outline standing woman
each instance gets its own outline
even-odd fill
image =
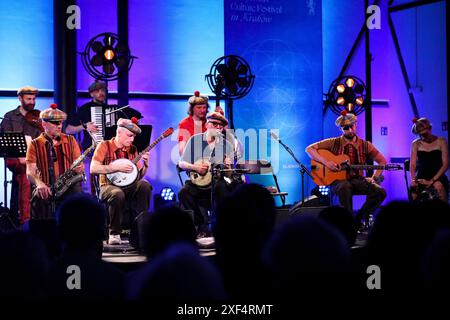
[[[445,173],[448,168],[448,145],[445,139],[432,134],[432,126],[427,118],[413,118],[412,132],[420,137],[413,141],[411,147],[411,158],[410,166],[412,198],[414,201],[421,192],[433,187],[436,191],[440,200],[447,202],[447,197],[449,189],[449,181]]]

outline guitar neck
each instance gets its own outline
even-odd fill
[[[361,170],[382,170],[386,169],[386,166],[384,165],[349,165],[350,169]]]
[[[136,163],[139,162],[143,154],[144,154],[149,151],[165,137],[162,135],[159,137],[147,147],[141,152],[140,152],[136,158],[132,160],[133,165],[134,164],[138,164]]]

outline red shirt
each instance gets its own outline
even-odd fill
[[[179,131],[178,134],[178,141],[187,141],[193,135],[198,133],[202,133],[206,131],[206,118],[205,120],[201,122],[201,127],[199,122],[195,123],[193,118],[192,116],[188,116],[181,121],[178,126]]]

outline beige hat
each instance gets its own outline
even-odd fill
[[[200,95],[200,93],[199,91],[195,91],[193,96],[190,97],[188,101],[189,104],[192,105],[204,104],[208,104],[209,98],[208,96],[204,95]]]
[[[414,123],[411,130],[413,131],[411,132],[418,135],[423,133],[427,130],[431,128],[432,126],[428,119],[424,117],[418,119],[417,118],[413,118],[413,123]]]
[[[228,120],[219,112],[213,111],[215,112],[211,112],[206,115],[207,122],[218,121],[222,123],[225,127],[228,123]]]
[[[141,129],[138,127],[137,122],[138,124],[138,119],[134,117],[130,119],[128,119],[120,118],[117,122],[117,126],[120,127],[122,127],[127,129],[133,133],[137,135],[141,133]]]
[[[67,116],[67,114],[61,110],[57,109],[57,104],[53,103],[52,103],[49,108],[46,109],[40,112],[40,118],[45,121],[62,121],[66,120]]]
[[[341,113],[341,115],[337,118],[335,122],[336,126],[341,127],[353,125],[357,120],[357,116],[352,113],[349,113],[345,110],[344,109]]]
[[[19,89],[18,89],[17,93],[18,97],[20,95],[22,96],[26,94],[35,95],[37,95],[39,91],[38,90],[38,89],[31,86],[25,86]]]

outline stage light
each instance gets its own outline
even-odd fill
[[[365,84],[358,77],[352,76],[343,76],[334,80],[330,86],[327,94],[327,98],[325,102],[325,110],[329,107],[335,114],[340,115],[343,109],[356,115],[357,115],[363,112],[366,105],[365,94]]]
[[[161,194],[160,192],[161,198],[165,201],[171,201],[175,200],[175,196],[176,198],[174,191],[169,187],[164,187],[163,189],[162,187]]]
[[[159,193],[155,193],[153,197],[154,202],[154,209],[156,210],[162,207],[169,205],[177,205],[176,202],[176,194],[174,190],[172,188],[168,187],[163,187]]]
[[[349,88],[353,87],[353,86],[355,83],[354,79],[350,77],[346,80],[346,84]]]
[[[345,99],[342,97],[338,97],[337,101],[336,99],[337,104],[342,105],[346,104],[345,103]]]
[[[330,192],[330,187],[328,186],[319,186],[319,192],[324,196],[328,196],[328,195]]]
[[[111,33],[103,33],[96,36],[89,41],[86,46],[84,52],[81,53],[83,66],[86,70],[93,78],[105,81],[109,81],[118,79],[119,75],[123,72],[129,71],[136,57],[131,55],[130,50],[126,44],[122,43],[117,34]]]
[[[105,51],[104,55],[107,60],[112,60],[115,56],[115,54],[113,50],[111,49],[109,49]]]

